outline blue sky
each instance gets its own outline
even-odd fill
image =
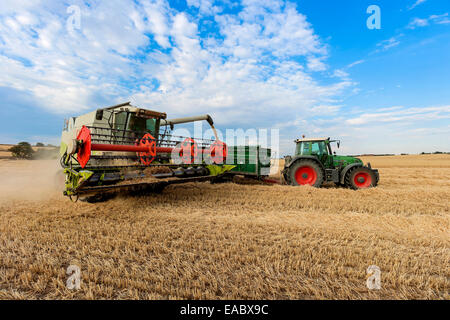
[[[24,140],[32,142],[58,143],[64,117],[82,114],[100,107],[131,100],[134,105],[168,113],[170,117],[208,113],[212,115],[219,129],[234,128],[279,128],[281,153],[293,152],[293,139],[303,134],[307,136],[331,136],[342,140],[341,153],[390,153],[432,151],[450,151],[450,1],[444,0],[368,1],[362,0],[328,1],[215,1],[211,0],[141,1],[80,1],[6,0],[0,8],[0,96],[3,103],[0,109],[0,143],[13,143]],[[366,22],[370,15],[366,10],[371,5],[379,5],[381,16],[381,29],[368,29]],[[79,27],[76,19],[76,8],[80,9]]]

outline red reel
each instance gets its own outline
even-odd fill
[[[152,135],[148,133],[144,135],[140,141],[136,141],[135,146],[125,145],[101,144],[92,144],[91,135],[90,130],[85,126],[83,126],[77,135],[77,160],[82,168],[85,168],[91,156],[91,151],[101,151],[124,152],[137,152],[141,163],[148,166],[156,157],[156,141]]]
[[[198,148],[197,144],[194,139],[190,138],[186,138],[181,144],[181,150],[179,155],[181,159],[184,164],[193,164],[198,154]]]
[[[145,165],[150,165],[151,162],[155,159],[156,155],[156,141],[154,137],[151,134],[147,133],[141,139],[137,145],[141,146],[145,146],[148,147],[149,152],[138,152],[138,155],[140,158],[141,163]]]
[[[226,144],[223,142],[218,140],[216,141],[210,145],[210,153],[211,159],[214,163],[219,164],[223,164],[226,158],[228,153],[228,149]]]
[[[79,132],[77,136],[77,141],[81,142],[80,146],[77,152],[77,160],[82,168],[86,168],[85,167],[90,158],[91,154],[91,134],[89,129],[85,126],[83,126]]]

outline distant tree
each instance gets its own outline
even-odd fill
[[[25,159],[31,159],[33,155],[34,152],[29,142],[21,142],[14,146],[9,149],[9,150],[14,158]]]
[[[36,142],[36,147],[44,147],[45,145],[43,143],[39,142],[37,144]]]

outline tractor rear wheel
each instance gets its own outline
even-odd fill
[[[291,184],[296,186],[301,185],[310,185],[315,187],[319,187],[323,184],[324,178],[324,174],[322,169],[316,161],[310,160],[300,160],[295,163],[289,168],[289,180]]]
[[[345,178],[345,185],[355,190],[368,188],[377,186],[378,181],[376,175],[370,168],[364,166],[360,166],[355,168],[348,172]]]

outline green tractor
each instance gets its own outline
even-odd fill
[[[361,159],[353,157],[337,155],[331,151],[331,143],[336,142],[339,149],[340,140],[330,140],[330,138],[304,138],[295,140],[296,146],[295,155],[285,157],[285,164],[282,173],[287,183],[294,186],[303,185],[310,185],[316,187],[321,187],[324,182],[333,182],[338,185],[348,187],[354,189],[362,189],[377,186],[379,179],[379,174],[377,169],[372,169],[369,162],[366,167]]]

